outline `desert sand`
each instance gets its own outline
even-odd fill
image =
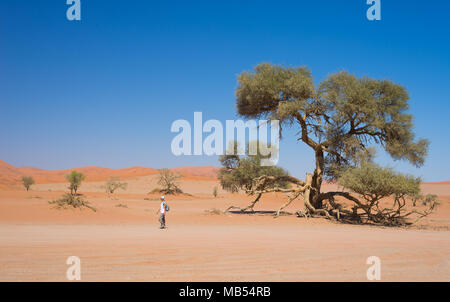
[[[212,190],[219,183],[210,172],[214,168],[203,168],[204,172],[188,166],[181,181],[181,188],[190,195],[166,196],[171,209],[167,216],[168,229],[160,230],[158,221],[159,195],[148,194],[156,185],[156,174],[152,171],[146,175],[125,175],[115,170],[116,175],[124,176],[128,189],[109,194],[104,193],[103,185],[107,175],[99,173],[81,185],[79,192],[97,208],[97,213],[87,209],[55,209],[47,202],[57,198],[67,191],[67,184],[56,178],[43,176],[28,192],[12,181],[0,191],[0,281],[66,281],[67,259],[70,255],[81,258],[81,281],[366,281],[367,259],[370,255],[381,258],[381,281],[450,281],[450,183],[422,184],[424,192],[436,192],[439,196],[440,204],[436,212],[422,220],[415,227],[393,228],[363,225],[349,225],[318,218],[307,219],[288,214],[275,219],[269,211],[276,210],[284,201],[281,195],[269,194],[256,206],[254,214],[216,213],[215,209],[224,210],[230,205],[245,206],[251,199],[247,195],[227,193],[219,189],[219,197],[212,197]],[[298,201],[285,210],[292,211],[304,208]],[[3,179],[10,177],[4,173]]]

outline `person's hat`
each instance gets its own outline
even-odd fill
[[[159,197],[163,200],[165,200],[165,197],[163,196]]]

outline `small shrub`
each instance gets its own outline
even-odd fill
[[[34,178],[30,176],[23,176],[22,178],[22,182],[24,186],[26,189],[26,191],[29,191],[30,188],[35,182]]]
[[[81,183],[85,178],[84,174],[81,173],[76,171],[72,171],[71,174],[67,175],[66,174],[66,178],[69,182],[69,188],[71,192],[72,195],[77,193],[78,188],[80,187]]]
[[[82,196],[75,195],[67,193],[66,193],[59,199],[51,201],[49,201],[49,204],[53,204],[58,209],[65,209],[68,207],[77,208],[81,208],[85,207],[90,209],[96,212],[96,208],[90,205],[89,201],[84,200]]]
[[[127,208],[129,207],[125,204],[117,204],[116,207],[120,207]]]
[[[338,184],[343,187],[353,192],[358,194],[362,197],[353,207],[355,214],[358,209],[360,210],[359,218],[364,219],[370,222],[386,225],[403,225],[408,224],[407,219],[412,217],[412,214],[417,214],[419,219],[428,215],[435,209],[435,205],[436,195],[429,195],[422,197],[420,190],[420,179],[412,176],[394,172],[392,169],[382,167],[370,162],[361,163],[361,167],[352,167],[342,172],[338,179]],[[408,199],[412,201],[413,207],[418,200],[422,200],[424,205],[429,204],[429,208],[425,212],[421,213],[415,210],[407,212],[406,205]],[[380,200],[390,196],[393,198],[394,202],[392,206],[381,206]]]
[[[106,180],[105,185],[106,192],[112,194],[118,189],[126,190],[128,184],[125,182],[120,182],[120,179],[116,177],[111,177]]]
[[[213,188],[213,196],[216,197],[218,196],[218,190],[217,186]]]
[[[160,192],[164,194],[172,194],[183,193],[179,186],[178,180],[181,176],[178,174],[174,173],[168,169],[162,169],[160,172],[158,183],[161,187]]]
[[[437,201],[438,196],[434,194],[428,194],[423,198],[422,203],[424,205],[431,205],[429,206],[435,205],[439,205],[438,199]]]

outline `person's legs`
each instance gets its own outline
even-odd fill
[[[161,213],[159,217],[159,221],[161,225],[160,228],[165,228],[165,214]]]
[[[162,220],[163,214],[161,213],[160,212],[159,219],[158,219],[160,223],[160,228],[164,227],[163,226],[163,224]]]

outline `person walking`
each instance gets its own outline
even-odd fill
[[[165,200],[165,197],[163,196],[161,196],[160,212],[159,219],[160,225],[161,223],[160,229],[162,229],[166,228],[166,223],[165,219],[166,213],[169,209],[169,208]]]

